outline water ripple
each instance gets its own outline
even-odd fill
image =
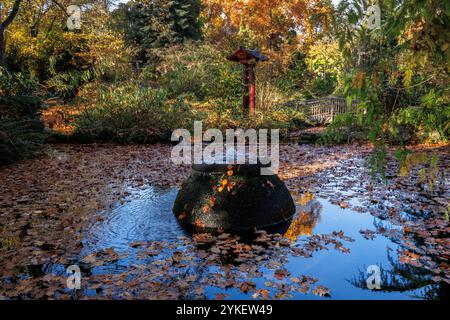
[[[129,249],[129,244],[135,241],[168,240],[175,240],[178,236],[185,235],[172,212],[172,207],[179,188],[167,188],[149,187],[135,195],[131,201],[115,207],[109,211],[103,212],[104,219],[93,224],[84,240],[84,246],[90,251],[94,251],[112,247],[118,251]]]

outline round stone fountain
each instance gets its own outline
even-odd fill
[[[188,179],[184,182],[178,194],[174,204],[173,211],[181,223],[188,228],[196,230],[215,229],[221,229],[225,231],[248,231],[256,229],[274,230],[276,232],[282,232],[288,227],[295,210],[294,202],[287,188],[277,175],[261,175],[260,171],[263,166],[260,162],[256,164],[200,164],[192,166],[192,172]]]

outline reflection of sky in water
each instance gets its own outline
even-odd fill
[[[359,270],[365,270],[369,265],[380,264],[386,268],[390,267],[387,257],[387,246],[393,249],[397,246],[386,238],[379,235],[373,240],[365,240],[358,231],[368,229],[373,230],[374,217],[367,213],[360,213],[347,209],[343,209],[338,206],[329,204],[327,201],[320,201],[322,205],[321,218],[314,228],[314,234],[325,234],[337,231],[342,230],[346,236],[353,238],[356,242],[343,242],[345,247],[350,248],[350,253],[345,254],[333,249],[326,251],[315,252],[312,258],[293,258],[287,266],[288,269],[292,270],[318,278],[320,283],[331,289],[333,299],[403,299],[408,298],[405,293],[381,293],[357,288],[348,281],[352,279],[357,275]],[[316,298],[309,295],[304,298]]]
[[[298,204],[298,210],[303,216],[304,226],[297,226],[298,230],[293,232],[302,237],[306,234],[325,234],[341,230],[348,236],[354,238],[355,242],[342,241],[345,247],[350,248],[350,253],[345,254],[332,248],[314,253],[312,258],[292,257],[286,266],[293,276],[308,275],[319,279],[318,284],[323,285],[329,288],[333,299],[410,299],[413,292],[403,292],[385,293],[359,289],[348,281],[358,276],[358,271],[365,271],[369,265],[381,265],[387,269],[392,269],[387,257],[387,247],[394,249],[398,247],[388,239],[378,234],[374,240],[365,240],[358,231],[367,229],[374,230],[374,220],[380,221],[367,213],[361,213],[330,204],[327,200],[315,198],[302,206]],[[135,241],[158,240],[173,240],[184,234],[172,212],[172,206],[177,193],[177,189],[164,189],[150,187],[139,192],[138,197],[105,213],[105,220],[96,222],[91,228],[84,242],[85,246],[84,253],[112,247],[119,253],[130,250],[129,244]],[[233,289],[226,292],[233,298],[240,299],[251,299],[251,295],[244,294]],[[322,299],[311,294],[294,293],[294,299]],[[126,259],[121,261],[122,266],[116,266],[122,273],[127,266],[122,263],[133,263]],[[207,292],[212,294],[224,291],[211,287]],[[260,278],[256,283],[262,286],[265,280]],[[108,267],[108,273],[116,267]],[[272,274],[273,270],[267,273]]]

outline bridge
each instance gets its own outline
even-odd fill
[[[321,98],[306,100],[297,100],[289,101],[286,105],[294,108],[302,112],[307,116],[309,120],[315,122],[319,124],[327,124],[332,122],[335,116],[343,114],[348,113],[356,114],[358,110],[358,101],[356,100],[352,101],[349,105],[344,97],[329,96]]]

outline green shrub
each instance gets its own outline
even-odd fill
[[[24,73],[10,73],[0,67],[0,118],[13,118],[25,116],[34,116],[39,110],[41,106],[40,99],[34,95],[34,94],[38,88],[38,82],[30,76]]]
[[[125,46],[124,42],[118,34],[104,30],[97,34],[81,34],[69,32],[63,35],[62,38],[57,40],[63,43],[56,42],[45,57],[45,61],[48,65],[46,69],[47,73],[45,77],[42,81],[47,92],[63,98],[67,100],[74,98],[82,86],[90,82],[99,81],[112,82],[129,80],[135,76],[134,69],[131,58],[134,52],[133,48]]]
[[[39,150],[43,143],[45,138],[44,131],[44,126],[39,117],[39,113],[41,106],[41,99],[35,95],[38,85],[35,79],[24,73],[10,73],[0,68],[0,164],[9,164],[14,162],[19,159],[28,158],[35,154]]]
[[[137,81],[109,87],[96,84],[83,88],[81,104],[87,105],[75,121],[75,131],[72,138],[77,141],[89,142],[98,140],[103,141],[112,141],[120,143],[148,143],[164,140],[168,141],[173,130],[177,128],[189,128],[193,122],[193,116],[190,106],[184,102],[183,95],[169,101],[167,92],[163,89],[154,89],[142,86]]]
[[[144,87],[137,81],[131,81],[125,84],[115,85],[90,84],[86,86],[80,93],[81,97],[80,104],[85,106],[82,112],[75,120],[75,130],[70,139],[81,142],[104,141],[111,141],[121,143],[150,143],[158,141],[169,141],[173,130],[179,128],[192,129],[194,120],[203,120],[205,130],[209,128],[217,128],[223,130],[230,128],[276,128],[281,129],[281,135],[286,134],[288,130],[296,127],[298,123],[304,123],[304,115],[294,109],[270,101],[262,107],[252,117],[242,111],[240,100],[229,103],[219,100],[215,103],[215,107],[206,109],[197,109],[186,102],[187,98],[184,94],[172,99],[166,89]]]
[[[50,92],[62,98],[67,99],[72,98],[76,96],[77,91],[83,82],[82,77],[87,74],[80,71],[69,71],[67,72],[63,72],[56,74],[52,77],[47,80],[45,84],[46,84],[46,89]]]
[[[390,118],[391,140],[396,141],[400,139],[404,131],[415,133],[418,140],[423,141],[427,140],[433,142],[447,141],[450,133],[450,109],[449,98],[433,89],[421,98],[421,105],[408,107],[397,110]]]
[[[254,115],[249,116],[247,112],[243,112],[240,102],[229,105],[222,102],[219,102],[216,108],[208,110],[206,114],[202,115],[207,128],[217,128],[223,130],[230,128],[240,128],[245,129],[249,128],[260,129],[280,129],[281,136],[286,136],[288,131],[299,127],[299,125],[305,123],[305,119],[304,114],[293,108],[288,107],[281,104],[267,104],[264,109],[257,109]]]
[[[158,54],[162,57],[162,61],[157,68],[157,71],[160,75],[158,82],[168,93],[170,97],[175,97],[181,94],[191,94],[198,100],[202,101],[210,99],[221,99],[222,101],[239,100],[242,92],[242,73],[241,66],[225,59],[226,55],[222,52],[210,45],[198,45],[194,43],[189,43],[166,49]]]
[[[350,113],[346,113],[344,114],[338,115],[333,119],[332,123],[328,125],[318,141],[321,144],[337,144],[345,142],[349,143],[353,138],[358,139],[364,139],[366,135],[360,126],[358,126],[357,122],[354,115]]]
[[[43,123],[39,119],[33,118],[23,118],[19,119],[0,119],[0,164],[9,164],[14,162],[19,159],[23,159],[28,158],[36,154],[40,149],[45,139]]]

